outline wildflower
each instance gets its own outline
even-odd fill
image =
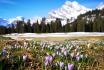
[[[64,62],[60,62],[60,64],[59,64],[61,68],[64,67]]]
[[[64,55],[67,56],[67,51],[64,51]]]
[[[54,58],[56,54],[54,53],[52,55]]]
[[[6,56],[7,52],[5,46],[2,51],[2,55],[5,56]]]
[[[80,52],[77,52],[76,56],[79,56],[80,54]]]
[[[24,41],[24,47],[28,46],[27,45],[26,41],[25,43]]]
[[[76,59],[78,62],[80,60],[80,56],[77,56]]]
[[[61,51],[63,53],[65,50],[64,46]]]
[[[68,64],[68,70],[73,70],[73,64]]]
[[[23,57],[23,61],[26,61],[27,59],[27,55],[24,54]]]
[[[48,64],[48,61],[45,61],[45,66],[49,65]]]
[[[74,53],[72,53],[70,54],[72,58],[74,57]]]
[[[50,64],[52,61],[52,56],[49,55],[45,57],[45,65],[47,66],[49,62]]]
[[[62,56],[62,53],[59,52],[59,56]]]
[[[85,56],[81,55],[79,56],[82,58]]]
[[[56,54],[59,55],[59,52],[57,50]]]
[[[85,58],[89,57],[87,56],[89,55],[85,54]]]
[[[87,44],[87,47],[90,48],[90,44],[91,43]]]

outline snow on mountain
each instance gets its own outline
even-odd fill
[[[0,18],[0,26],[7,26],[8,25],[8,21],[5,19]]]
[[[100,9],[104,9],[104,3],[102,2],[95,8]]]
[[[38,23],[41,23],[42,18],[37,16],[37,17],[30,18],[31,24],[32,24],[38,21]]]
[[[81,5],[77,2],[76,1],[70,2],[72,1],[67,1],[63,4],[65,5],[61,5],[63,6],[61,7],[56,10],[54,10],[48,13],[49,14],[48,18],[52,19],[57,18],[63,19],[64,20],[69,19],[71,23],[73,21],[77,18],[78,15],[86,13],[86,12],[92,10]]]
[[[15,21],[21,21],[25,18],[21,16],[16,16],[18,17],[8,19],[8,21],[9,23],[7,24],[15,23]]]

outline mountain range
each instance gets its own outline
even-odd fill
[[[65,26],[67,19],[69,19],[71,23],[72,22],[76,19],[77,19],[77,16],[80,16],[78,15],[83,14],[89,11],[94,10],[92,9],[91,9],[79,4],[79,3],[75,1],[71,2],[72,1],[66,1],[61,7],[55,10],[53,10],[49,12],[47,17],[46,18],[46,23],[53,21],[55,21],[56,18],[60,18],[63,26],[64,24]],[[18,16],[15,18],[6,19],[0,18],[0,26],[7,26],[8,24],[15,23],[15,21],[19,20],[23,20],[25,18],[21,16]],[[41,17],[36,17],[38,18],[32,18],[30,19],[31,23],[31,24],[37,21],[38,19],[39,23],[42,19]],[[95,9],[103,9],[104,7],[104,3],[100,3]],[[26,18],[25,21],[26,22],[27,22]]]

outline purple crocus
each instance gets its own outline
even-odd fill
[[[49,56],[49,61],[51,64],[52,60],[52,56]]]
[[[60,67],[64,67],[64,62],[60,62]]]
[[[48,64],[48,61],[45,61],[45,66],[49,65]]]
[[[50,64],[52,61],[52,56],[49,55],[45,57],[45,65],[47,66],[49,62]]]
[[[67,56],[67,51],[64,51],[64,55]]]
[[[76,56],[76,60],[79,61],[80,60],[80,56]]]
[[[5,46],[2,51],[3,56],[6,56],[7,52]]]
[[[68,64],[68,70],[73,70],[73,64]]]

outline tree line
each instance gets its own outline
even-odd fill
[[[46,19],[44,18],[41,19],[43,20],[39,23],[38,21],[32,24],[31,23],[29,19],[27,22],[24,22],[24,20],[20,21],[16,21],[16,24],[12,24],[6,27],[4,26],[0,26],[0,34],[4,34],[15,33],[48,33],[63,32],[104,32],[104,9],[102,10],[96,10],[90,11],[84,14],[79,15],[77,19],[73,22],[70,23],[68,19],[67,22],[64,26],[62,26],[61,21],[62,20],[58,18],[57,17],[55,21],[51,21],[51,22],[46,24],[45,20],[46,22]]]

